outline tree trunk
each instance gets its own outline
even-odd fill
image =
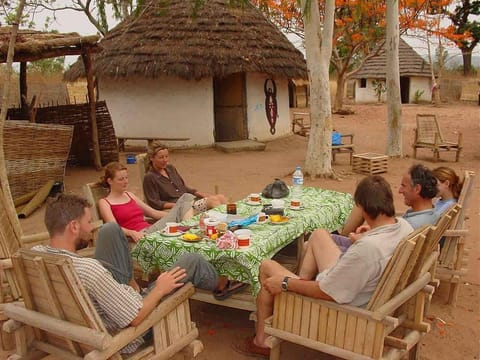
[[[4,150],[4,128],[8,106],[11,78],[13,70],[12,66],[14,55],[14,49],[20,21],[22,16],[25,0],[20,0],[18,4],[17,11],[15,17],[15,22],[12,27],[9,45],[8,48],[6,66],[6,76],[4,84],[0,113],[0,187],[1,195],[4,200],[5,208],[4,210],[8,216],[9,222],[16,237],[18,244],[20,244],[21,232],[21,228],[16,213],[10,190],[7,174]]]
[[[468,76],[471,74],[472,64],[472,53],[470,49],[466,48],[462,48],[461,51],[462,51],[463,65],[463,72],[464,76]]]
[[[305,36],[307,67],[309,71],[310,91],[311,129],[308,143],[305,167],[305,173],[313,177],[332,177],[331,156],[331,143],[332,119],[329,80],[329,67],[332,49],[334,14],[335,5],[334,0],[326,0],[324,21],[322,34],[319,12],[318,1],[312,1],[302,0],[305,29]]]
[[[337,72],[337,88],[335,96],[334,110],[341,110],[343,107],[343,101],[345,94],[345,87],[346,77],[344,72]]]
[[[400,80],[399,63],[399,7],[398,0],[387,0],[387,15],[386,19],[387,23],[386,46],[387,61],[386,64],[387,110],[388,115],[387,124],[388,128],[387,145],[387,155],[394,157],[402,157],[402,133],[401,110]]]

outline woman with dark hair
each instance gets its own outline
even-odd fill
[[[169,155],[168,148],[164,145],[158,142],[153,142],[149,149],[147,156],[149,161],[149,168],[143,180],[143,189],[146,201],[152,208],[159,210],[164,210],[173,208],[183,194],[192,194],[192,207],[196,213],[203,212],[207,210],[218,206],[227,202],[225,196],[221,194],[214,195],[201,192],[193,188],[188,187],[183,179],[174,166],[169,163]]]
[[[117,162],[111,162],[105,168],[105,173],[101,180],[100,184],[110,189],[108,196],[99,200],[98,206],[101,217],[106,222],[117,222],[120,226],[125,234],[136,242],[148,233],[162,230],[165,226],[167,222],[179,222],[193,216],[193,211],[191,207],[191,203],[194,197],[190,194],[185,194],[179,198],[176,205],[168,212],[154,209],[145,203],[133,193],[127,191],[128,183],[127,167]],[[144,215],[157,220],[152,226],[145,220]]]

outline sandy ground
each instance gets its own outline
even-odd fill
[[[216,184],[220,191],[235,200],[244,197],[250,192],[259,191],[276,177],[284,179],[287,183],[291,183],[291,175],[296,165],[303,165],[306,151],[307,139],[296,135],[269,142],[264,152],[243,152],[226,154],[213,149],[171,150],[171,160],[190,185],[207,192],[213,192]],[[470,235],[467,240],[471,249],[468,264],[469,272],[461,289],[457,307],[445,306],[447,288],[443,285],[436,291],[429,315],[432,320],[432,330],[421,342],[421,359],[479,359],[480,317],[479,297],[480,293],[479,205],[480,201],[479,182],[477,179],[469,212]],[[401,176],[414,161],[421,162],[431,167],[438,165],[432,162],[432,152],[420,149],[418,160],[411,159],[414,126],[416,113],[436,113],[446,139],[455,139],[455,132],[463,132],[464,151],[458,164],[454,162],[454,153],[441,154],[441,165],[450,166],[460,173],[467,169],[479,172],[480,156],[480,107],[473,104],[457,104],[445,104],[439,107],[427,105],[407,105],[402,108],[404,157],[400,159],[390,159],[388,172],[384,175],[391,184],[395,193],[397,212],[406,209],[398,192]],[[206,348],[197,359],[248,359],[230,349],[233,340],[253,333],[253,323],[248,321],[248,312],[192,302],[192,314],[200,329],[200,337]],[[356,114],[346,116],[334,115],[334,126],[341,133],[355,133],[354,141],[357,153],[371,152],[384,153],[386,145],[386,105],[350,106]],[[304,184],[342,191],[353,192],[356,184],[363,176],[353,173],[348,161],[348,155],[339,155],[334,168],[340,180],[312,179],[306,178]],[[101,173],[85,168],[69,168],[66,173],[65,184],[67,191],[81,193],[81,185],[98,179]],[[299,358],[310,359],[329,359],[333,357],[298,346],[287,344],[282,346],[283,359]],[[43,208],[21,222],[25,234],[43,230]],[[128,165],[131,191],[140,194],[140,182],[136,165]],[[142,148],[127,147],[127,152],[134,152]],[[442,328],[440,319],[447,323]],[[125,161],[125,154],[121,154],[121,160]]]

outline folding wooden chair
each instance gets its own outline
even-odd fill
[[[415,137],[413,145],[413,157],[417,158],[417,149],[422,148],[431,149],[434,154],[434,160],[436,163],[439,159],[439,155],[440,151],[456,151],[456,162],[458,162],[462,148],[462,133],[458,134],[457,142],[447,141],[443,136],[435,114],[417,114],[416,118],[417,126],[415,130]]]
[[[13,263],[21,288],[25,304],[11,303],[4,306],[5,315],[10,319],[3,326],[5,331],[15,333],[17,343],[16,356],[23,358],[51,354],[60,359],[122,359],[119,351],[129,343],[149,330],[153,329],[153,344],[140,348],[130,357],[136,359],[167,359],[182,350],[194,357],[204,348],[198,339],[198,330],[190,318],[189,297],[195,292],[192,284],[187,284],[159,304],[153,312],[138,326],[125,328],[116,334],[109,334],[74,269],[71,258],[63,255],[45,253],[22,249],[13,258]],[[27,336],[25,326],[33,327],[33,340]]]
[[[450,304],[455,305],[458,295],[459,288],[467,271],[465,266],[468,261],[468,252],[465,245],[465,239],[468,234],[468,230],[466,224],[466,220],[468,219],[467,212],[472,195],[473,184],[475,179],[475,173],[471,171],[465,171],[464,176],[464,181],[461,193],[458,200],[458,204],[462,207],[451,225],[445,233],[445,238],[444,245],[440,253],[437,271],[438,278],[442,282],[448,283],[450,287],[448,302]]]
[[[267,342],[271,348],[270,359],[278,359],[280,355],[280,343],[284,340],[292,342],[345,359],[398,359],[408,354],[413,357],[417,352],[417,345],[420,339],[430,328],[429,324],[423,321],[426,295],[433,292],[433,287],[427,285],[432,278],[429,270],[435,262],[438,253],[434,251],[428,254],[430,248],[427,238],[431,228],[425,226],[406,237],[397,247],[384,272],[370,301],[365,309],[306,297],[287,291],[275,297],[274,314],[266,321],[265,332],[270,335]]]

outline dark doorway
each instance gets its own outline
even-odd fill
[[[248,135],[246,113],[245,95],[246,91],[245,86],[246,82],[244,73],[236,73],[223,78],[218,78],[214,79],[214,106],[215,128],[215,142],[230,141],[234,141],[248,139]]]
[[[401,102],[404,103],[409,103],[409,96],[410,82],[410,78],[408,77],[400,77],[401,98]]]

